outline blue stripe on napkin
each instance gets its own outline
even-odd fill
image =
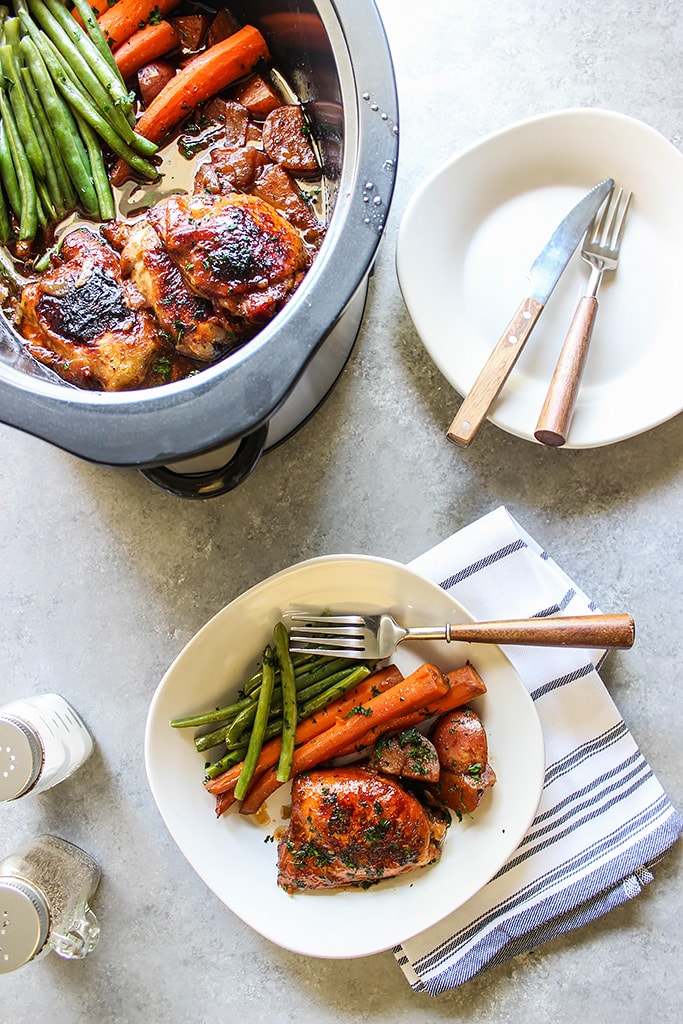
[[[674,844],[683,830],[683,820],[671,804],[614,705],[596,670],[606,652],[509,647],[504,650],[533,698],[543,727],[546,750],[545,782],[537,815],[517,850],[484,889],[448,918],[392,950],[414,990],[436,995],[465,982],[480,971],[503,962],[561,934],[577,928],[638,895],[653,878],[650,867]],[[480,619],[586,614],[598,609],[502,507],[452,536],[410,564],[423,575],[439,583]]]

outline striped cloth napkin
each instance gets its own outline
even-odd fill
[[[546,749],[545,783],[537,815],[520,846],[494,878],[471,900],[438,924],[392,950],[414,990],[435,995],[460,985],[484,969],[499,964],[564,932],[573,930],[637,895],[653,877],[650,868],[679,837],[683,824],[631,735],[595,669],[606,652],[579,650],[506,647],[505,651],[532,696],[542,724]],[[411,563],[411,568],[438,583],[480,619],[595,613],[596,607],[502,507],[465,528]]]

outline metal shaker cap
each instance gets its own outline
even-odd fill
[[[24,794],[34,785],[40,774],[43,764],[43,750],[38,736],[29,724],[10,716],[0,717],[0,801],[11,800]]]
[[[41,892],[23,879],[7,876],[0,879],[0,974],[9,973],[29,962],[43,946],[47,938],[50,922],[49,908]]]

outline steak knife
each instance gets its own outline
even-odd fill
[[[531,267],[529,273],[531,286],[529,295],[522,301],[490,355],[460,407],[447,432],[447,439],[460,447],[468,447],[476,435],[515,364],[554,288],[597,211],[613,189],[614,179],[607,178],[595,186],[569,213],[559,225]]]

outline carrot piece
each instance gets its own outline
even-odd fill
[[[246,26],[238,32],[193,58],[160,92],[137,122],[135,131],[152,141],[159,142],[184,118],[197,106],[252,70],[259,60],[269,58],[269,52],[265,40],[259,31],[252,26]],[[118,186],[126,178],[127,170],[125,163],[119,159],[110,176],[111,183]]]
[[[337,718],[342,717],[374,696],[394,686],[404,678],[396,665],[390,665],[375,672],[368,676],[349,692],[325,708],[298,723],[294,741],[299,745],[313,738],[326,730]],[[214,794],[226,793],[234,789],[241,770],[241,761],[204,785],[207,791]],[[264,743],[255,771],[255,778],[278,762],[281,745],[280,736]]]
[[[236,801],[234,790],[227,792],[219,793],[216,798],[215,812],[217,818],[223,815]]]
[[[311,769],[322,762],[336,757],[339,752],[352,744],[368,731],[368,718],[372,717],[374,724],[390,723],[407,713],[433,703],[448,692],[449,684],[443,673],[435,666],[425,663],[409,676],[395,686],[371,699],[363,706],[360,713],[337,719],[327,730],[295,750],[292,763],[292,775]],[[239,809],[243,814],[255,813],[263,803],[280,786],[275,770],[271,767],[253,783]]]
[[[98,17],[98,22],[102,31],[113,51],[121,46],[125,41],[148,24],[151,17],[155,20],[168,13],[180,4],[180,0],[119,0],[115,5],[104,10]]]
[[[118,68],[124,80],[130,77],[146,64],[170,52],[178,47],[180,41],[177,31],[169,21],[162,21],[157,24],[148,24],[142,29],[136,32],[114,52],[114,58]]]
[[[374,726],[359,739],[348,747],[343,749],[337,756],[345,756],[359,752],[375,743],[379,736],[388,731],[399,731],[418,725],[427,719],[455,709],[486,692],[485,683],[474,668],[469,663],[446,674],[451,688],[443,697],[416,711],[401,716],[389,725]]]

